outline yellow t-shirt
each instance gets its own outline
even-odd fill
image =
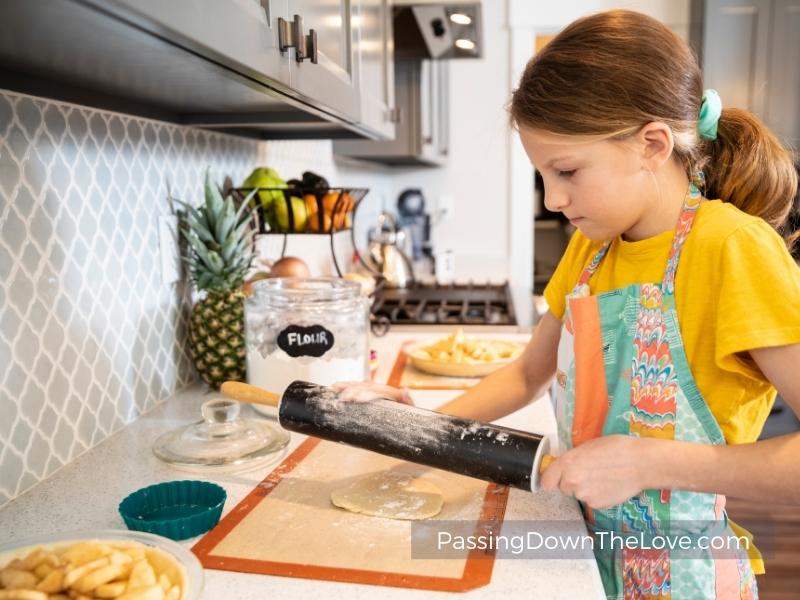
[[[707,200],[699,207],[692,229],[683,247],[675,281],[675,296],[678,319],[688,361],[698,387],[729,444],[754,442],[758,437],[775,399],[776,391],[748,356],[739,354],[750,349],[800,343],[800,270],[777,233],[765,222],[719,200]],[[614,241],[590,281],[591,294],[596,294],[638,283],[661,282],[674,235],[672,230],[644,240],[627,242],[619,238]],[[561,320],[565,309],[565,297],[574,287],[581,273],[601,245],[576,231],[544,294],[552,313]]]

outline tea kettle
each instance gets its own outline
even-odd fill
[[[405,231],[399,231],[394,216],[387,212],[382,212],[378,217],[377,226],[369,231],[368,238],[368,254],[373,265],[380,273],[388,287],[404,288],[414,283],[413,266],[406,252],[402,249],[408,241]]]

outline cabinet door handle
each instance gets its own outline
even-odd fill
[[[318,51],[317,34],[315,29],[310,29],[306,41],[308,49],[310,56],[308,56],[313,64],[318,64]]]
[[[307,35],[303,33],[303,22],[302,17],[298,15],[294,15],[293,21],[289,22],[282,18],[278,17],[279,33],[279,48],[282,53],[287,51],[291,48],[295,48],[295,57],[298,63],[306,59],[310,59],[312,63],[317,63],[318,57],[318,52],[317,35],[315,30],[311,29]]]
[[[292,31],[297,62],[302,62],[307,56],[307,41],[305,36],[303,33],[303,24],[302,17],[298,15],[295,15],[292,23]]]
[[[289,22],[279,16],[278,21],[279,47],[281,53],[283,53],[294,47],[293,26],[295,22]]]

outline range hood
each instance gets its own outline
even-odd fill
[[[396,59],[406,60],[472,58],[480,58],[482,53],[481,7],[480,0],[395,0],[393,4],[394,8],[394,42]]]

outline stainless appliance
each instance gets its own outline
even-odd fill
[[[380,273],[387,287],[398,288],[403,288],[414,283],[414,277],[413,266],[407,254],[407,245],[409,241],[406,236],[405,232],[398,230],[396,220],[390,213],[383,212],[379,215],[377,226],[369,232],[368,255],[373,267]]]
[[[481,58],[483,51],[482,11],[480,0],[393,0],[394,14],[394,39],[396,56],[403,59],[446,59]]]
[[[450,285],[434,284],[419,284],[402,289],[383,288],[376,291],[371,313],[377,318],[386,318],[391,324],[404,325],[502,325],[516,325],[517,323],[509,284],[488,284],[459,283]]]

